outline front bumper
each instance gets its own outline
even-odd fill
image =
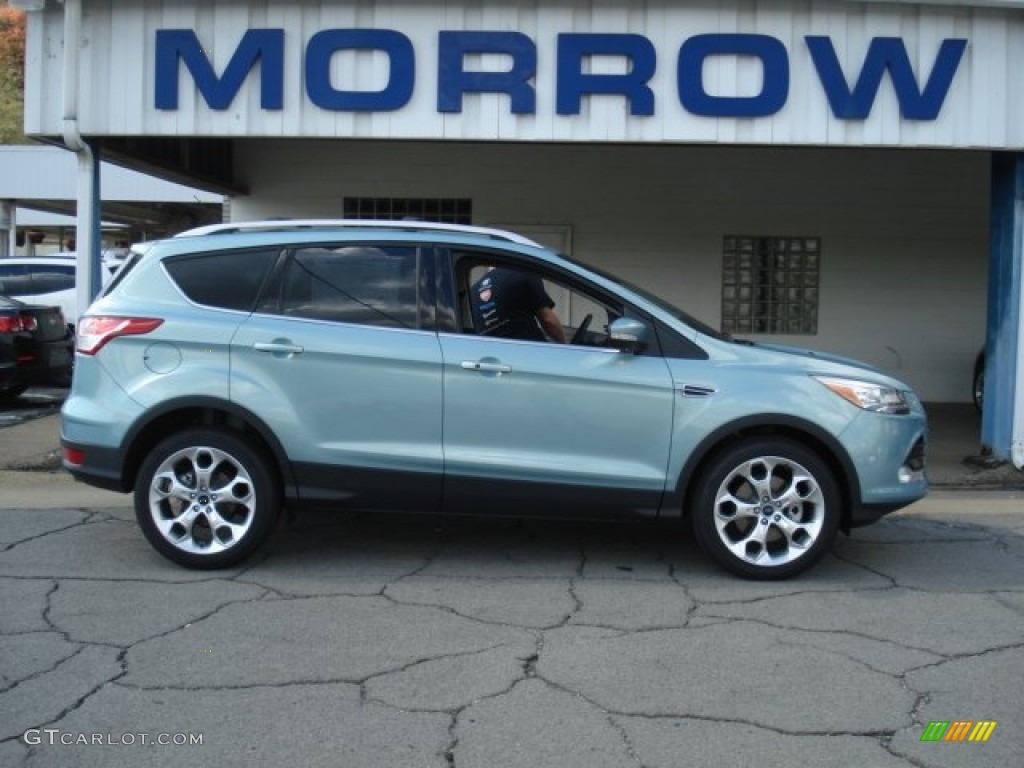
[[[898,416],[863,412],[854,420],[841,437],[855,466],[859,483],[859,502],[852,505],[847,523],[850,528],[871,524],[883,516],[920,500],[929,492],[926,468],[927,424],[923,408],[918,405],[911,414]]]

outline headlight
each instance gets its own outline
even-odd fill
[[[910,413],[911,408],[903,392],[897,389],[859,380],[815,376],[814,378],[836,394],[859,408],[875,412],[889,414],[906,414]]]

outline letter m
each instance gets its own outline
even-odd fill
[[[805,39],[833,113],[838,119],[863,120],[869,116],[885,73],[889,72],[903,119],[927,121],[936,119],[942,107],[967,45],[967,39],[946,39],[942,42],[932,71],[923,90],[920,88],[903,39],[880,37],[872,39],[860,74],[854,87],[849,86],[830,38],[809,35]]]
[[[184,62],[199,91],[211,109],[224,110],[230,106],[246,78],[260,60],[261,108],[268,109],[283,109],[283,69],[284,33],[283,29],[250,29],[243,36],[222,75],[218,76],[194,31],[184,30],[156,30],[155,107],[162,110],[177,110],[179,102],[179,62]]]
[[[921,742],[926,742],[941,741],[950,725],[950,721],[930,721],[921,738]]]

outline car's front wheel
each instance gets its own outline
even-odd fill
[[[783,438],[758,438],[735,445],[715,456],[702,474],[694,491],[690,516],[695,535],[703,550],[729,571],[747,578],[773,579],[791,576],[810,567],[829,551],[835,538],[840,516],[839,495],[832,472],[817,454],[797,442]]]
[[[172,561],[191,568],[220,568],[235,565],[251,554],[268,536],[279,515],[281,493],[279,483],[269,461],[258,447],[232,432],[209,429],[192,429],[174,435],[160,443],[148,454],[139,470],[134,495],[136,516],[145,536],[158,551]]]

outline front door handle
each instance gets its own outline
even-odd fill
[[[495,362],[480,360],[482,361],[462,361],[461,368],[474,371],[500,374],[511,373],[512,369],[511,366]]]
[[[284,342],[274,341],[276,342],[256,342],[252,345],[254,350],[278,355],[294,355],[303,353],[304,349],[302,346]]]

